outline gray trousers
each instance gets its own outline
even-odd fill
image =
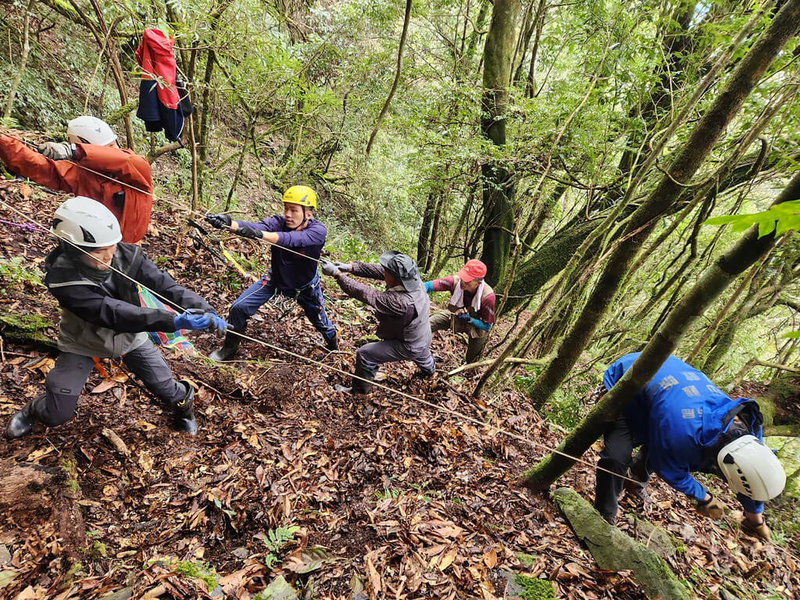
[[[71,419],[74,414],[79,396],[84,385],[94,366],[93,358],[67,352],[60,354],[46,378],[45,393],[35,400],[35,414],[41,422],[50,427],[57,426]],[[122,357],[123,362],[145,385],[155,395],[170,406],[186,398],[187,388],[174,379],[172,372],[159,350],[149,340]]]
[[[417,364],[424,371],[432,373],[435,369],[435,365],[429,346],[412,347],[399,340],[385,340],[366,344],[358,349],[356,353],[356,366],[368,373],[373,374],[377,371],[378,365],[389,362],[409,360]]]
[[[448,330],[452,330],[458,333],[467,333],[468,339],[466,357],[466,363],[471,363],[476,361],[480,356],[489,338],[488,333],[480,330],[472,325],[454,317],[453,313],[446,311],[440,311],[430,316],[430,324],[432,332]]]

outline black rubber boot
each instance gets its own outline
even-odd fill
[[[325,344],[326,348],[330,351],[335,351],[339,349],[338,339],[338,335],[334,335],[333,337],[325,339]]]
[[[373,387],[371,382],[375,380],[375,373],[367,371],[357,364],[354,372],[355,376],[352,381],[351,393],[356,394],[368,394]]]
[[[228,360],[237,353],[241,342],[241,337],[232,332],[228,332],[225,337],[223,347],[211,353],[209,356],[212,360],[220,362]]]
[[[6,436],[10,439],[16,439],[24,436],[30,433],[34,424],[39,421],[37,409],[41,396],[37,398],[29,402],[19,411],[13,415],[6,428]]]
[[[191,435],[196,435],[198,431],[198,427],[193,410],[193,400],[195,393],[194,389],[186,380],[179,382],[187,388],[187,392],[185,398],[173,405],[174,413],[174,425],[176,430],[187,433]]]

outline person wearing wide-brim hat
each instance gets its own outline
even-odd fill
[[[424,284],[427,292],[449,291],[451,295],[445,311],[439,311],[431,316],[430,324],[433,332],[447,330],[466,334],[468,338],[466,362],[471,363],[477,360],[485,346],[491,329],[496,319],[495,313],[496,297],[494,290],[484,279],[487,273],[487,266],[478,259],[471,259],[454,275],[430,281]]]
[[[376,334],[382,341],[367,344],[359,348],[356,354],[355,376],[350,390],[354,393],[368,393],[379,365],[384,363],[407,360],[416,363],[425,377],[434,374],[435,366],[430,350],[432,334],[429,321],[430,315],[430,302],[419,275],[417,265],[410,257],[397,251],[387,251],[380,256],[378,265],[359,262],[345,263],[324,261],[322,268],[323,273],[334,277],[348,295],[369,305],[375,309],[378,322]],[[381,291],[352,279],[348,274],[385,281],[386,289]]]

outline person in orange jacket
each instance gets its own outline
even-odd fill
[[[37,152],[9,135],[0,135],[0,159],[11,172],[49,188],[95,199],[108,208],[120,222],[123,243],[139,243],[146,233],[151,218],[153,185],[150,165],[147,160],[131,151],[119,147],[116,135],[107,123],[93,116],[81,116],[68,122],[67,134],[69,143],[49,142],[40,145]]]

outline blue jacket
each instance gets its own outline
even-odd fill
[[[706,375],[674,356],[670,356],[651,380],[624,411],[624,416],[630,427],[635,442],[648,448],[648,468],[657,473],[674,488],[699,500],[705,499],[706,489],[690,474],[694,472],[715,472],[716,458],[712,451],[721,436],[730,426],[731,419],[726,417],[739,406],[754,401],[744,398],[733,400],[712,383]],[[615,361],[604,373],[603,384],[609,391],[641,354],[630,353]],[[763,504],[740,495],[739,499],[746,511],[757,513],[763,511]],[[762,433],[760,425],[752,433],[761,440]]]
[[[239,226],[247,226],[258,230],[278,233],[278,244],[271,247],[271,279],[279,290],[286,291],[292,291],[301,289],[311,283],[317,274],[317,261],[320,257],[327,237],[326,227],[319,221],[315,219],[309,219],[305,228],[299,231],[292,231],[286,228],[284,216],[277,215],[253,222],[237,220]],[[293,252],[287,251],[277,246],[289,247]],[[310,259],[299,256],[294,252],[310,257]]]

